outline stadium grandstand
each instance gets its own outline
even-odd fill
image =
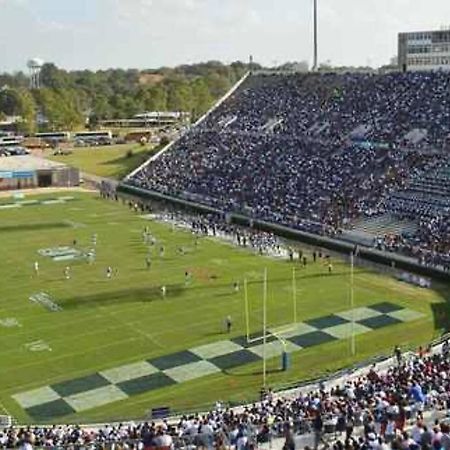
[[[354,225],[364,219],[385,216],[399,220],[408,217],[416,221],[418,228],[414,234],[387,235],[381,227],[371,238],[374,246],[384,235],[386,242],[382,249],[404,253],[426,264],[450,270],[450,232],[448,192],[450,187],[449,165],[450,133],[450,74],[445,72],[417,72],[384,74],[286,74],[250,73],[216,108],[173,145],[153,158],[124,181],[126,185],[215,208],[223,212],[241,214],[253,220],[262,220],[299,230],[337,237],[344,233],[359,243]]]

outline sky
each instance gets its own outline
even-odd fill
[[[0,0],[0,72],[26,70],[26,60],[37,57],[66,69],[155,68],[217,59],[226,63],[238,60],[248,61],[250,53],[256,62],[270,66],[281,64],[288,61],[312,61],[312,0]],[[319,0],[319,60],[337,65],[370,65],[376,67],[387,63],[397,53],[397,32],[402,31],[422,31],[450,25],[450,0]]]

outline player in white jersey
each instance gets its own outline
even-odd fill
[[[68,266],[66,266],[64,270],[64,276],[66,280],[69,280],[71,278],[70,267]]]

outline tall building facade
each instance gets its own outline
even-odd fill
[[[399,33],[398,42],[398,58],[399,66],[402,71],[450,70],[450,29],[445,30],[418,32]]]

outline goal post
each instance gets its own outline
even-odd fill
[[[263,341],[263,335],[251,338],[251,319],[250,304],[248,288],[248,280],[244,278],[244,303],[245,325],[245,332],[247,344],[252,344]],[[292,322],[277,328],[277,334],[290,331],[294,329],[298,322],[297,309],[297,289],[296,270],[294,266],[292,269],[292,277],[291,281],[292,287]],[[263,311],[263,333],[264,331],[264,318],[267,314],[267,290],[268,284],[267,271],[265,268],[263,278],[263,291],[262,295]],[[277,337],[275,332],[268,329],[265,330],[267,334]]]
[[[282,370],[285,371],[289,368],[288,342],[281,334],[294,330],[297,325],[297,303],[296,276],[295,266],[292,269],[292,277],[291,281],[292,285],[292,322],[274,330],[267,329],[267,311],[268,289],[268,285],[267,268],[264,269],[263,281],[262,304],[263,315],[262,326],[262,335],[251,338],[250,313],[250,305],[248,287],[248,280],[244,278],[244,310],[245,318],[246,338],[247,344],[254,344],[262,341],[262,352],[263,368],[262,373],[263,375],[262,386],[266,388],[267,368],[267,355],[266,348],[268,335],[272,336],[277,340],[281,347],[282,365]]]

